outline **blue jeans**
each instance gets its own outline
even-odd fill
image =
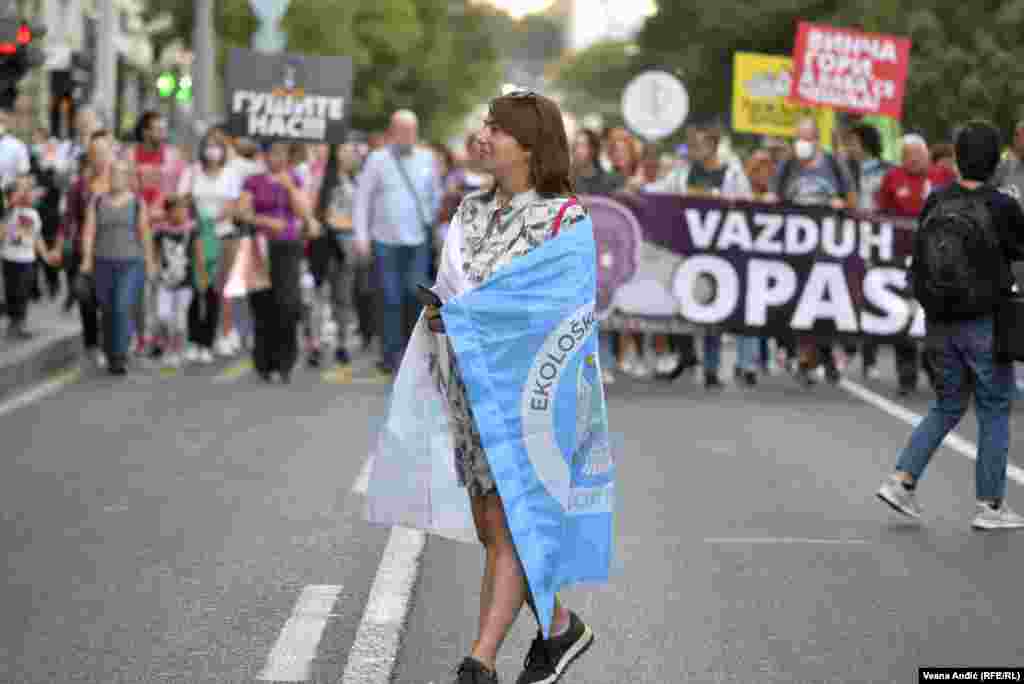
[[[145,280],[145,267],[142,259],[114,259],[96,258],[94,273],[97,300],[103,315],[105,351],[109,359],[124,359],[127,355],[132,333],[134,308]]]
[[[937,362],[937,397],[924,420],[913,431],[909,442],[900,455],[896,470],[910,474],[916,482],[925,470],[932,456],[948,433],[957,425],[967,411],[972,385],[979,428],[978,455],[976,463],[976,491],[978,499],[1003,498],[1006,490],[1006,474],[1009,443],[1009,419],[1014,386],[1012,364],[995,363],[993,349],[993,318],[986,318],[942,326],[930,325],[930,333],[936,336],[928,341]]]
[[[757,337],[737,335],[736,339],[737,349],[737,366],[741,371],[757,372],[761,365],[762,361],[760,357],[761,349],[761,339]]]
[[[722,334],[705,334],[703,338],[703,366],[706,372],[711,373],[718,373],[721,362]]]
[[[382,345],[382,363],[397,369],[407,340],[422,308],[416,296],[417,284],[431,285],[429,273],[431,253],[429,243],[414,246],[386,244],[374,241],[373,246],[382,301],[379,323]]]

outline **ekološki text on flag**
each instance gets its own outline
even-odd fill
[[[907,291],[906,264],[912,250],[913,221],[813,207],[656,194],[620,195],[608,198],[580,198],[591,210],[597,235],[599,312],[607,329],[673,333],[694,332],[709,328],[737,333],[771,336],[800,332],[833,337],[893,339],[925,335],[924,315]]]
[[[511,532],[546,634],[550,628],[555,594],[566,585],[607,581],[612,567],[616,464],[613,458],[597,343],[595,244],[591,221],[586,219],[501,269],[479,286],[448,300],[441,311]],[[444,383],[430,380],[446,345],[438,344],[420,320],[396,378],[388,418],[381,433],[368,488],[367,511],[370,522],[410,526],[455,539],[471,540],[468,494],[458,488],[443,401]]]

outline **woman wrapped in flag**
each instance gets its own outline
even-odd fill
[[[395,381],[389,414],[376,448],[368,492],[368,518],[374,522],[412,527],[464,541],[470,529],[486,550],[478,635],[468,656],[458,666],[455,684],[492,684],[498,681],[495,665],[500,648],[524,604],[529,604],[539,627],[517,684],[552,684],[594,643],[592,629],[558,600],[557,591],[571,584],[607,581],[612,557],[615,465],[610,452],[606,409],[597,350],[596,291],[596,250],[590,217],[571,193],[569,148],[560,110],[552,100],[533,93],[514,93],[494,99],[478,139],[481,165],[496,178],[493,190],[467,196],[454,216],[447,235],[436,284],[424,293],[427,305],[413,335]]]

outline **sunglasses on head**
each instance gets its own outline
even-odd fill
[[[539,98],[542,96],[533,91],[527,90],[516,90],[505,93],[500,97],[515,100],[528,100],[532,105],[537,116],[538,130],[539,135],[544,129],[544,118],[539,105]]]

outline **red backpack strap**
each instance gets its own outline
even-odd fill
[[[557,214],[555,219],[551,236],[552,238],[558,235],[563,217],[567,209],[578,204],[577,199],[574,195],[566,202],[562,205]]]

